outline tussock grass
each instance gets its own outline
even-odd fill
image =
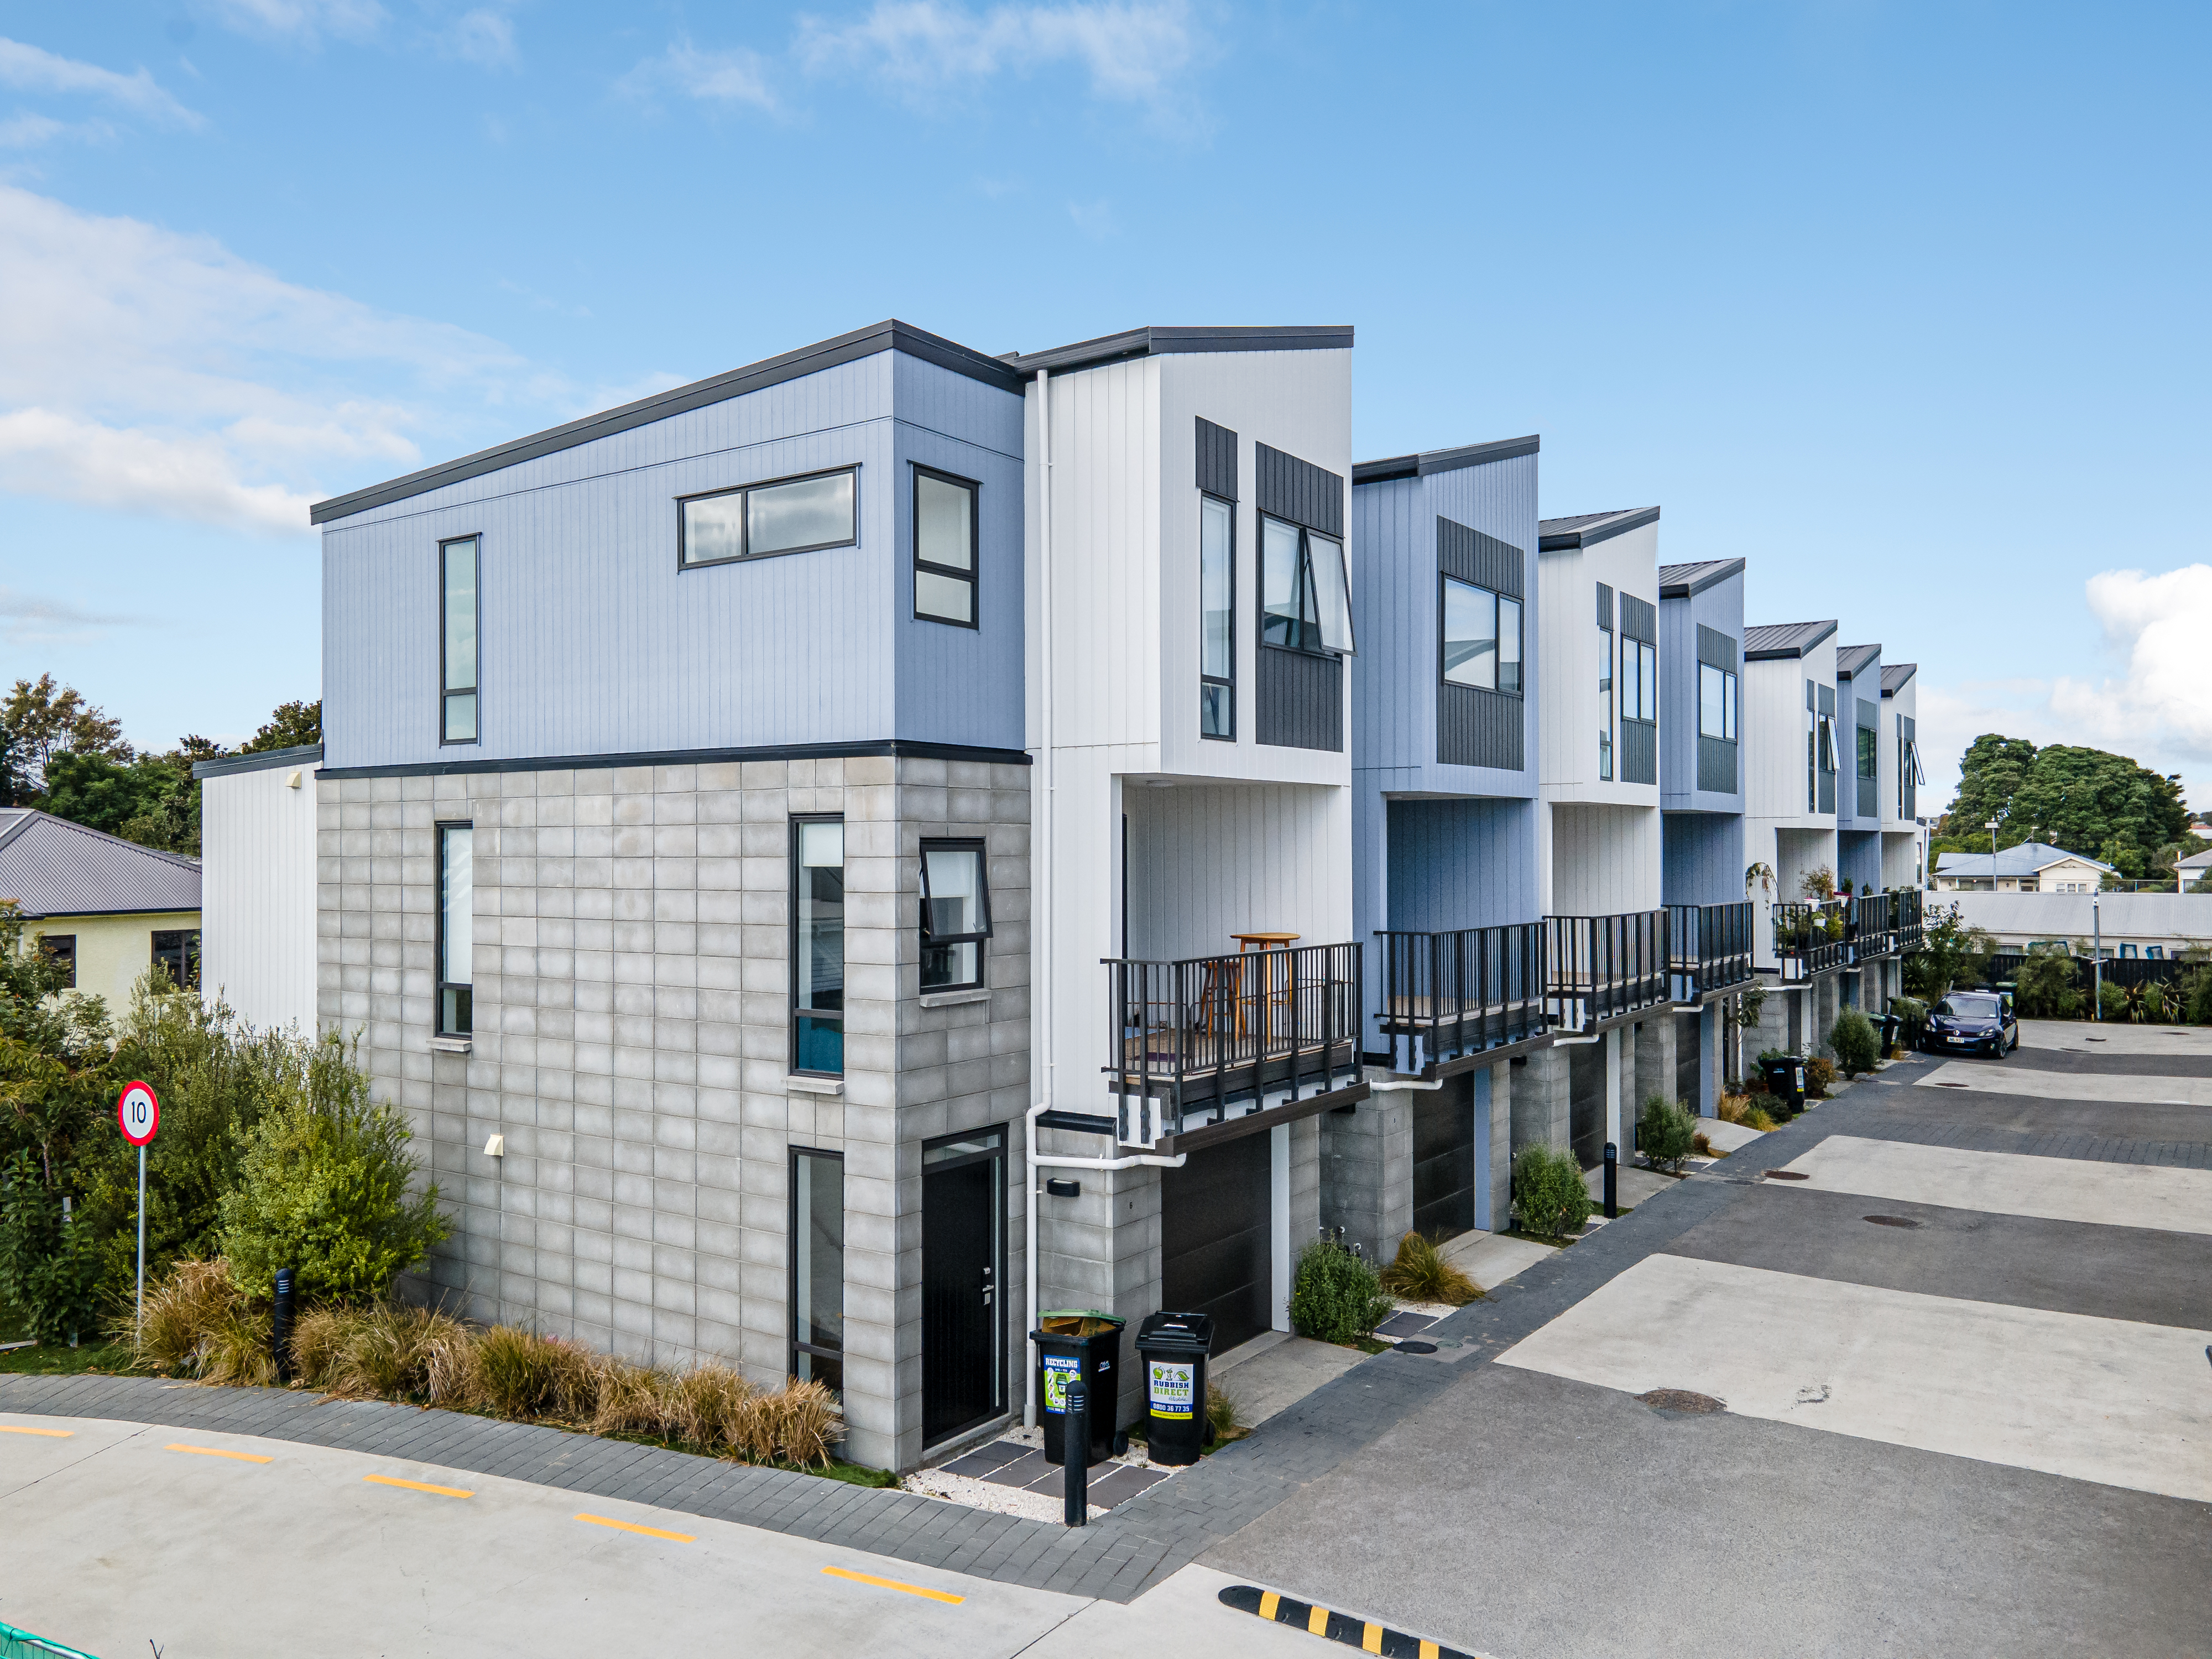
[[[1251,1431],[1242,1419],[1239,1403],[1220,1385],[1209,1380],[1206,1401],[1206,1418],[1211,1436],[1216,1442],[1224,1443],[1242,1437]]]
[[[1436,1242],[1416,1231],[1408,1231],[1401,1240],[1393,1262],[1381,1271],[1381,1285],[1387,1292],[1402,1299],[1459,1307],[1484,1296],[1486,1292],[1465,1272],[1444,1260]]]

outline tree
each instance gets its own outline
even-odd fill
[[[2184,841],[2190,819],[2178,775],[2158,775],[2126,757],[2087,747],[2056,744],[2039,749],[2025,740],[1984,733],[1962,756],[1960,787],[1931,843],[1931,855],[1944,850],[1986,852],[1990,846],[1985,823],[1996,818],[2000,849],[2033,839],[2094,856],[2130,878],[2141,878],[2168,864],[2164,850]]]
[[[1929,908],[1924,919],[1923,950],[1906,957],[1905,972],[1908,988],[1917,998],[1932,1004],[1948,994],[1953,987],[1978,980],[1984,975],[1996,943],[1990,933],[1962,921],[1958,904]]]
[[[120,724],[88,702],[73,687],[58,686],[50,672],[34,682],[19,678],[0,708],[0,726],[8,736],[12,767],[29,793],[42,790],[48,761],[60,753],[96,755],[125,763],[134,758],[132,746],[123,738]]]
[[[56,755],[47,764],[45,808],[58,816],[157,849],[198,856],[200,839],[199,792],[191,773],[191,759],[180,750],[164,756],[141,756],[125,766],[100,755],[66,752]]]
[[[313,702],[295,701],[280,704],[252,738],[240,746],[240,753],[253,753],[292,747],[319,744],[322,741],[320,717],[321,703],[319,699]]]

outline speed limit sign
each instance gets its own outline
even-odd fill
[[[132,1081],[126,1086],[118,1103],[118,1119],[123,1135],[131,1145],[143,1147],[150,1143],[157,1133],[160,1113],[158,1101],[152,1088],[143,1081]]]

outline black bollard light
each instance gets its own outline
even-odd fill
[[[1616,1218],[1618,1212],[1618,1150],[1615,1143],[1607,1142],[1603,1150],[1603,1212],[1606,1219]]]
[[[1087,1524],[1087,1475],[1089,1455],[1087,1412],[1087,1390],[1079,1372],[1071,1376],[1065,1388],[1063,1423],[1064,1522],[1072,1528]]]
[[[291,1381],[293,1367],[289,1348],[294,1311],[294,1269],[282,1267],[276,1272],[271,1334],[271,1348],[276,1380],[281,1386]]]

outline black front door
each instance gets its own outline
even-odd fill
[[[989,1419],[1004,1409],[1004,1379],[998,1337],[1002,1317],[1000,1228],[1004,1136],[994,1131],[937,1142],[924,1148],[922,1344],[924,1443],[934,1443]]]

